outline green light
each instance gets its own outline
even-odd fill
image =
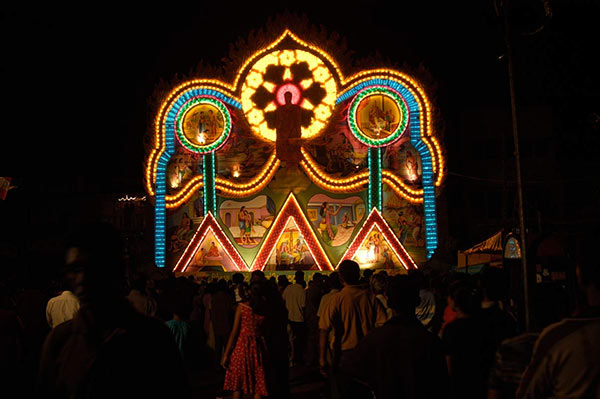
[[[370,147],[368,155],[369,181],[368,190],[368,206],[369,210],[376,208],[380,211],[382,211],[382,186],[381,173],[382,169],[381,158],[381,148],[375,147]]]
[[[203,155],[203,168],[204,190],[204,213],[205,217],[210,211],[213,215],[217,213],[216,212],[216,204],[215,171],[215,156],[214,152],[212,152],[207,154]]]

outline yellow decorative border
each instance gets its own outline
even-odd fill
[[[277,47],[285,38],[289,37],[303,47],[317,53],[326,60],[335,71],[334,78],[343,89],[337,98],[362,82],[373,79],[386,79],[395,80],[403,85],[414,97],[422,111],[420,115],[421,137],[432,157],[432,167],[435,178],[435,186],[439,188],[444,178],[444,161],[440,145],[432,130],[431,105],[424,91],[417,82],[407,75],[391,69],[375,69],[360,72],[345,78],[339,67],[329,55],[317,47],[303,41],[290,31],[286,30],[272,44],[256,52],[248,58],[238,71],[233,85],[214,79],[195,79],[179,85],[171,91],[163,102],[155,119],[155,146],[149,155],[146,171],[146,189],[151,196],[155,195],[153,184],[156,180],[158,161],[166,149],[166,132],[165,119],[167,111],[178,98],[188,90],[207,89],[218,91],[238,102],[241,88],[241,79],[255,60]],[[303,154],[302,167],[317,185],[335,192],[359,192],[368,181],[368,171],[349,178],[336,178],[323,171],[302,148]],[[220,177],[216,177],[216,187],[225,197],[240,197],[254,194],[266,186],[277,170],[279,162],[273,153],[257,177],[245,183],[237,183]],[[389,170],[383,170],[382,181],[387,184],[399,195],[414,203],[423,201],[423,190],[415,190],[405,185],[399,177]],[[202,176],[196,176],[174,195],[165,197],[167,208],[174,208],[180,205],[202,186]]]

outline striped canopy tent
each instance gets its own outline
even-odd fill
[[[479,253],[494,254],[498,254],[502,253],[502,229],[492,236],[484,241],[477,244],[463,252],[467,255]]]

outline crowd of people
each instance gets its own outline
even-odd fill
[[[51,299],[38,292],[18,290],[6,283],[0,284],[1,374],[19,391],[46,398],[165,397],[189,397],[194,373],[210,370],[221,376],[223,383],[216,396],[290,398],[290,368],[300,365],[317,370],[324,384],[321,396],[333,398],[483,398],[600,397],[600,285],[597,259],[584,250],[578,260],[578,279],[586,300],[577,315],[550,325],[540,333],[524,332],[507,306],[506,276],[503,269],[489,268],[477,276],[450,274],[433,278],[417,269],[406,274],[390,275],[385,271],[361,270],[354,261],[344,260],[334,273],[314,273],[308,283],[302,270],[295,273],[293,284],[286,275],[267,278],[262,271],[254,271],[247,280],[240,272],[228,279],[210,280],[171,276],[157,281],[142,275],[125,280],[118,234],[103,224],[75,233],[69,242],[61,284]],[[540,329],[557,320],[541,320]]]

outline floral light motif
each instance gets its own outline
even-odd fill
[[[336,83],[330,71],[318,57],[304,50],[277,50],[262,57],[252,66],[242,86],[242,108],[254,132],[271,141],[275,141],[276,137],[274,126],[276,109],[285,103],[284,94],[289,91],[292,95],[292,103],[300,105],[302,109],[302,137],[307,138],[316,135],[325,127],[335,105],[336,95]]]

